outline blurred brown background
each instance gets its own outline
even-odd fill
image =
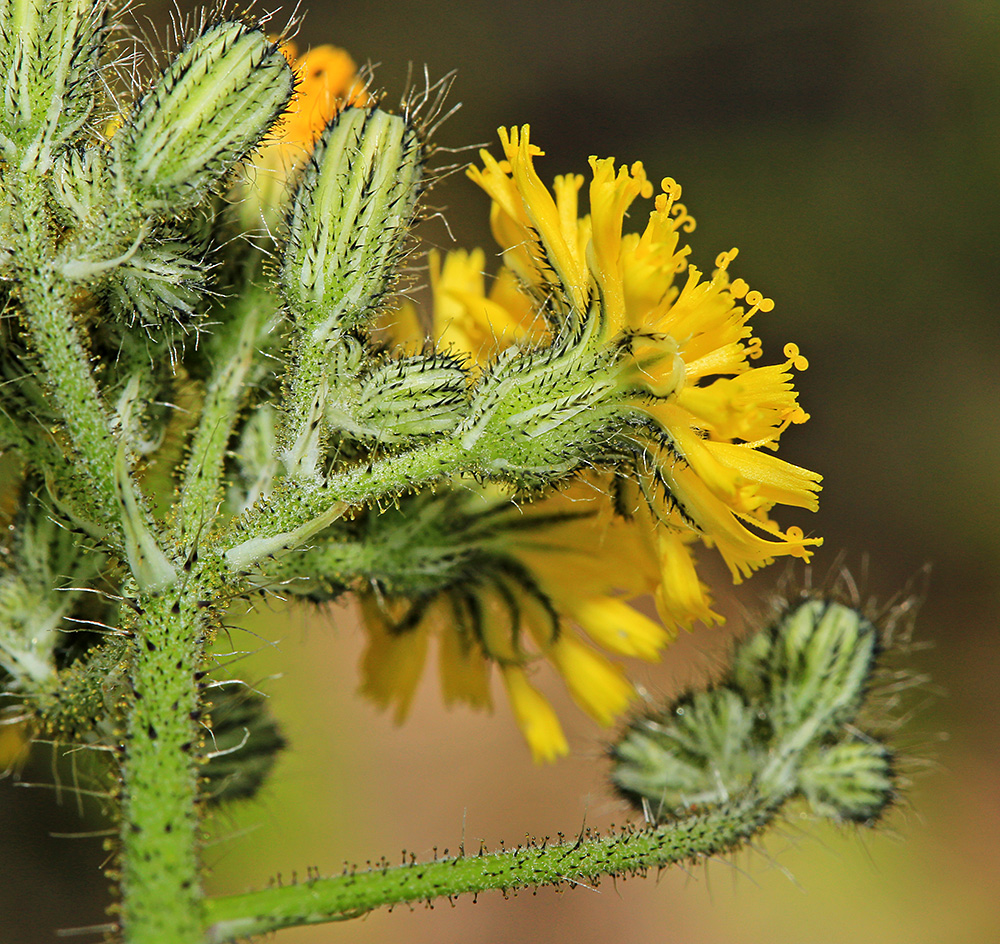
[[[928,562],[934,566],[918,635],[933,646],[913,658],[941,690],[914,718],[906,739],[917,756],[934,760],[883,828],[874,834],[791,823],[736,859],[614,885],[480,900],[378,913],[341,925],[281,933],[282,944],[409,941],[668,944],[985,944],[1000,940],[1000,746],[997,626],[1000,588],[1000,313],[995,229],[1000,212],[1000,8],[988,0],[845,2],[507,2],[326,4],[313,0],[298,38],[301,45],[333,42],[376,64],[376,83],[398,98],[411,60],[436,75],[458,69],[453,99],[464,104],[437,137],[446,146],[494,142],[497,125],[531,122],[533,137],[547,152],[541,175],[585,170],[588,154],[643,161],[653,179],[674,175],[697,222],[693,259],[704,268],[725,248],[742,248],[732,271],[778,302],[756,325],[772,363],[786,340],[796,340],[812,365],[797,381],[812,422],[786,435],[782,456],[827,476],[819,515],[785,518],[826,536],[816,568],[825,572],[842,549],[857,570],[869,556],[867,590],[887,598]],[[229,892],[315,866],[323,872],[384,855],[488,844],[606,824],[626,815],[603,784],[602,734],[563,705],[572,725],[573,757],[553,768],[533,768],[503,703],[493,718],[442,710],[433,679],[427,678],[410,721],[401,730],[354,696],[360,643],[348,610],[323,616],[265,612],[254,627],[276,646],[255,657],[245,671],[268,691],[294,745],[263,797],[221,818],[210,853],[213,889]],[[100,922],[104,905],[99,840],[44,839],[47,832],[82,828],[70,801],[64,802],[57,826],[43,821],[49,791],[16,789],[6,780],[0,793],[0,944],[54,941],[55,928]],[[716,668],[726,631],[714,630],[683,639],[659,667],[637,671],[652,693],[667,692]],[[458,175],[434,191],[459,245],[489,245],[486,198]],[[712,583],[735,632],[780,576],[776,567],[733,591],[717,566]],[[443,225],[431,223],[426,237],[444,248],[451,244]],[[241,634],[236,649],[259,649],[258,640]]]

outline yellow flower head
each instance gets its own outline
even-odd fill
[[[590,216],[577,219],[576,196],[583,179],[557,178],[552,193],[542,184],[533,163],[543,153],[529,142],[529,128],[499,132],[506,160],[499,161],[482,151],[483,168],[471,168],[468,175],[492,197],[491,222],[509,270],[520,282],[524,296],[543,309],[551,325],[574,320],[593,324],[600,344],[618,345],[629,353],[625,380],[638,423],[645,424],[649,437],[637,436],[637,469],[644,496],[666,527],[695,533],[721,553],[737,581],[778,556],[807,557],[818,539],[805,537],[797,527],[782,531],[768,514],[779,503],[815,509],[820,476],[760,451],[775,448],[785,428],[809,418],[798,404],[790,370],[809,366],[792,343],[785,347],[786,362],[768,367],[751,366],[761,355],[761,344],[752,337],[751,317],[773,309],[773,302],[727,274],[737,250],[720,254],[710,279],[688,262],[689,248],[680,244],[680,234],[693,231],[695,222],[679,199],[682,190],[672,178],[665,178],[642,233],[622,235],[626,215],[636,199],[653,195],[642,164],[615,169],[614,160],[591,158]]]
[[[815,509],[820,477],[772,455],[785,428],[808,418],[798,405],[792,374],[808,367],[795,345],[786,345],[784,363],[757,368],[762,346],[752,335],[750,319],[774,304],[726,273],[737,251],[720,254],[710,279],[689,263],[682,236],[695,228],[673,179],[665,178],[641,233],[622,233],[629,209],[654,191],[641,164],[616,168],[613,159],[590,159],[589,216],[578,215],[583,176],[559,176],[550,192],[533,167],[540,154],[525,128],[501,132],[504,160],[482,153],[483,166],[468,173],[492,197],[491,226],[502,249],[504,265],[488,286],[483,251],[431,254],[431,335],[440,347],[465,356],[475,371],[486,371],[504,348],[544,349],[569,333],[594,349],[617,352],[611,361],[618,398],[630,419],[633,478],[592,470],[569,487],[514,510],[502,495],[462,484],[466,520],[491,522],[486,532],[465,524],[477,561],[432,599],[395,598],[383,588],[366,596],[372,647],[365,662],[367,691],[403,713],[422,665],[428,636],[437,636],[444,699],[488,707],[491,664],[498,665],[516,717],[536,760],[551,760],[568,750],[561,727],[546,699],[528,680],[533,666],[545,661],[558,672],[579,707],[602,725],[612,724],[636,694],[620,667],[605,655],[655,660],[681,627],[720,621],[695,567],[694,546],[699,541],[720,551],[737,581],[778,556],[807,556],[818,541],[793,527],[782,531],[769,515],[777,503]],[[406,302],[383,323],[395,343],[414,350],[426,342],[414,308]],[[663,622],[653,621],[628,603],[651,594]]]
[[[327,124],[339,111],[349,106],[363,107],[372,103],[372,98],[359,75],[355,61],[345,50],[331,45],[323,45],[312,48],[299,57],[294,42],[287,42],[280,47],[297,75],[296,92],[274,137],[283,144],[291,146],[300,145],[309,150]]]
[[[656,531],[645,507],[638,508],[632,521],[613,514],[606,485],[592,478],[519,508],[498,492],[477,491],[467,482],[458,497],[468,521],[488,521],[490,532],[477,543],[478,562],[428,604],[419,598],[394,599],[389,587],[361,594],[370,645],[363,662],[363,690],[383,706],[395,705],[397,720],[404,716],[424,662],[428,637],[437,637],[441,689],[446,702],[462,701],[476,708],[490,707],[490,673],[498,666],[517,720],[536,760],[553,760],[568,750],[559,721],[543,695],[528,681],[531,671],[545,661],[558,672],[578,706],[600,724],[610,725],[636,695],[620,666],[601,653],[655,662],[678,629],[697,620],[716,621],[705,589],[691,567],[679,580],[662,624],[633,608],[627,601],[658,592],[663,572]],[[441,345],[483,367],[498,350],[515,343],[541,344],[547,332],[509,272],[494,281],[487,295],[483,253],[478,250],[431,257],[432,333]],[[397,345],[414,350],[425,342],[414,308],[408,303],[385,317],[383,328]],[[451,534],[462,534],[464,526],[452,521]]]

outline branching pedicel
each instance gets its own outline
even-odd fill
[[[790,375],[808,365],[791,343],[782,363],[761,367],[749,320],[773,304],[727,272],[737,252],[722,253],[710,278],[691,265],[679,238],[695,226],[667,177],[640,234],[621,233],[628,207],[654,193],[643,168],[592,158],[588,216],[577,213],[583,176],[558,177],[551,192],[537,176],[528,128],[500,131],[504,155],[468,172],[492,199],[491,220],[505,263],[486,292],[482,252],[430,256],[433,330],[389,294],[425,189],[447,82],[411,93],[398,114],[380,107],[344,53],[323,46],[298,60],[251,21],[202,18],[168,67],[125,108],[101,97],[117,80],[105,51],[119,24],[104,0],[0,0],[0,65],[6,85],[0,134],[1,438],[10,526],[0,583],[4,745],[33,738],[104,749],[119,837],[112,876],[121,891],[111,935],[136,944],[226,941],[294,924],[339,919],[393,902],[634,872],[731,850],[799,795],[821,816],[870,822],[896,791],[890,749],[855,726],[877,652],[877,631],[857,610],[815,597],[796,604],[737,652],[729,680],[629,724],[613,746],[613,784],[645,810],[649,824],[569,842],[383,869],[212,902],[202,897],[199,855],[200,819],[211,806],[256,792],[283,742],[261,699],[213,682],[207,649],[234,603],[270,589],[314,601],[359,595],[370,645],[363,662],[364,692],[404,717],[432,637],[437,641],[444,699],[489,706],[491,673],[498,670],[534,757],[549,761],[569,750],[557,717],[528,677],[539,659],[553,663],[581,708],[605,726],[616,722],[636,694],[617,657],[655,659],[680,627],[717,620],[691,551],[698,540],[720,552],[738,581],[780,555],[807,558],[819,540],[771,519],[776,504],[815,509],[820,477],[772,455],[785,428],[805,420]],[[628,600],[652,593],[662,622],[641,615]]]

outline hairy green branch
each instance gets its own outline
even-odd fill
[[[602,876],[634,876],[675,863],[696,861],[722,853],[742,843],[770,821],[775,812],[763,804],[744,801],[714,812],[710,817],[695,816],[658,828],[625,828],[600,837],[587,830],[575,841],[543,842],[492,853],[482,852],[431,861],[353,871],[337,877],[309,879],[297,884],[209,900],[206,904],[207,942],[218,944],[289,927],[353,918],[376,908],[401,903],[415,903],[491,890],[508,891],[552,885],[596,884]]]

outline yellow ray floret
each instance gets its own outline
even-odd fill
[[[557,716],[549,703],[528,681],[525,670],[519,666],[508,665],[501,668],[502,677],[518,724],[536,760],[540,762],[549,762],[569,753],[569,747]]]

